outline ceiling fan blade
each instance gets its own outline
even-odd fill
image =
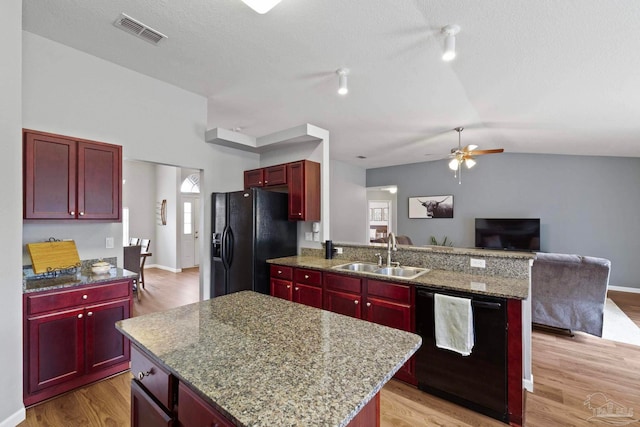
[[[504,152],[504,149],[500,148],[501,149],[497,149],[479,150],[475,150],[471,152],[471,154],[476,155],[491,154],[500,153]]]
[[[474,144],[469,144],[462,148],[462,152],[463,151],[467,152],[472,151],[478,148],[478,146]]]

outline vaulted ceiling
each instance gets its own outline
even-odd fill
[[[239,0],[92,0],[23,1],[23,29],[193,92],[208,98],[208,128],[238,129],[241,133],[257,137],[308,122],[331,132],[331,158],[368,168],[445,158],[458,141],[454,128],[463,125],[462,144],[478,144],[482,149],[504,147],[505,152],[544,153],[640,157],[640,2],[636,0],[321,0],[284,0],[264,16],[256,13]],[[156,46],[137,38],[111,25],[122,12],[169,36]],[[444,39],[440,29],[450,23],[462,27],[456,41],[458,57],[449,63],[441,61]],[[337,95],[337,68],[349,68],[348,96]]]

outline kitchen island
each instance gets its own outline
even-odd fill
[[[249,291],[244,291],[169,310],[117,322],[116,327],[133,343],[132,351],[138,351],[169,378],[168,386],[177,397],[167,399],[161,415],[185,424],[184,418],[193,415],[191,403],[194,397],[201,400],[200,406],[223,416],[228,425],[245,426],[305,425],[312,426],[340,426],[355,425],[363,411],[375,419],[375,423],[359,425],[379,425],[379,392],[382,387],[421,345],[421,338],[417,335]],[[154,374],[153,370],[137,372],[132,360],[132,370],[137,379],[132,380],[133,390],[150,390],[145,384]],[[140,416],[134,407],[138,399],[132,400],[132,417]]]

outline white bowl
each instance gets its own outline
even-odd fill
[[[109,272],[111,266],[109,263],[103,262],[99,262],[92,265],[91,269],[94,274],[103,274]]]

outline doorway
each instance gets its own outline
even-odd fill
[[[200,255],[198,239],[199,237],[199,222],[200,202],[198,194],[188,195],[183,194],[181,202],[182,210],[181,245],[181,267],[184,269],[199,266]]]

